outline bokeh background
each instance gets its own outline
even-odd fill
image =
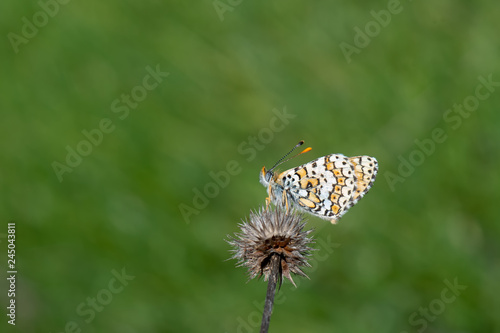
[[[2,306],[1,332],[254,332],[258,331],[266,285],[261,279],[247,282],[245,268],[235,268],[225,238],[249,212],[263,204],[266,193],[258,181],[259,168],[272,165],[301,138],[314,150],[282,165],[283,170],[330,153],[375,156],[379,162],[380,172],[372,190],[334,226],[311,216],[307,228],[315,228],[317,250],[311,268],[305,270],[311,280],[296,277],[297,290],[286,281],[279,293],[271,324],[271,332],[500,332],[498,191],[499,187],[500,21],[500,3],[493,1],[344,1],[297,2],[279,1],[72,1],[65,4],[45,0],[28,2],[5,1],[0,4],[2,33],[0,150],[1,214],[0,299]],[[7,222],[16,221],[17,326],[6,325],[7,288]],[[53,162],[66,165],[68,150],[79,147],[87,156],[72,158],[73,165],[58,178]],[[83,132],[99,128],[103,120],[108,131],[89,148]],[[157,68],[166,73],[152,90],[141,89],[148,74]],[[453,104],[474,103],[476,90],[489,95],[463,114],[453,112]],[[378,14],[384,25],[376,22],[372,12],[394,10],[390,17]],[[123,99],[133,92],[140,100],[127,105]],[[490,76],[495,83],[488,88],[477,88]],[[222,186],[212,186],[214,173],[220,175]],[[348,56],[341,49],[347,45],[358,48]],[[437,129],[440,142],[429,143]],[[233,173],[226,179],[221,172],[228,168]],[[425,143],[426,155],[414,140]],[[195,197],[208,189],[209,198]],[[364,37],[357,30],[373,29]],[[459,285],[454,294],[448,287],[455,283]]]

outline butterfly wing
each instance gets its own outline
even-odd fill
[[[378,163],[376,159],[372,157],[368,156],[358,156],[354,157],[350,157],[349,160],[353,164],[355,172],[356,182],[356,189],[353,196],[353,204],[357,203],[368,191],[372,186],[375,180],[378,170]]]
[[[367,192],[373,183],[377,169],[376,159],[366,156],[361,156],[349,158],[341,154],[332,154],[317,159],[308,163],[286,171],[278,175],[277,182],[283,189],[283,193],[287,195],[287,200],[291,201],[298,208],[311,214],[334,223]]]

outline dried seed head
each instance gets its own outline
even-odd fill
[[[266,210],[262,208],[257,211],[250,212],[250,217],[240,225],[240,232],[228,237],[228,243],[233,246],[233,255],[230,259],[238,259],[238,266],[244,266],[248,267],[249,279],[264,275],[264,279],[267,281],[271,272],[271,258],[276,255],[279,259],[279,280],[281,284],[284,275],[296,287],[290,273],[308,277],[299,267],[303,266],[310,266],[307,259],[313,249],[307,245],[314,242],[312,237],[308,237],[312,230],[303,231],[304,217],[293,210],[285,212],[277,208]]]

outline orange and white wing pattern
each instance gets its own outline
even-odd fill
[[[287,208],[291,205],[310,214],[335,223],[355,204],[363,197],[373,184],[378,170],[378,164],[376,158],[365,156],[347,157],[341,154],[330,154],[276,175],[272,175],[264,185],[268,185],[269,199],[276,205],[281,205]]]
[[[378,169],[378,164],[376,159],[372,157],[366,156],[358,156],[354,157],[350,157],[349,160],[353,164],[355,172],[356,182],[356,190],[353,196],[353,204],[354,204],[365,195],[372,186],[375,180]]]

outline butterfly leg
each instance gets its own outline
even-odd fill
[[[282,195],[282,201],[283,205],[285,208],[286,212],[290,211],[289,210],[289,206],[288,201],[287,191],[283,190]]]

